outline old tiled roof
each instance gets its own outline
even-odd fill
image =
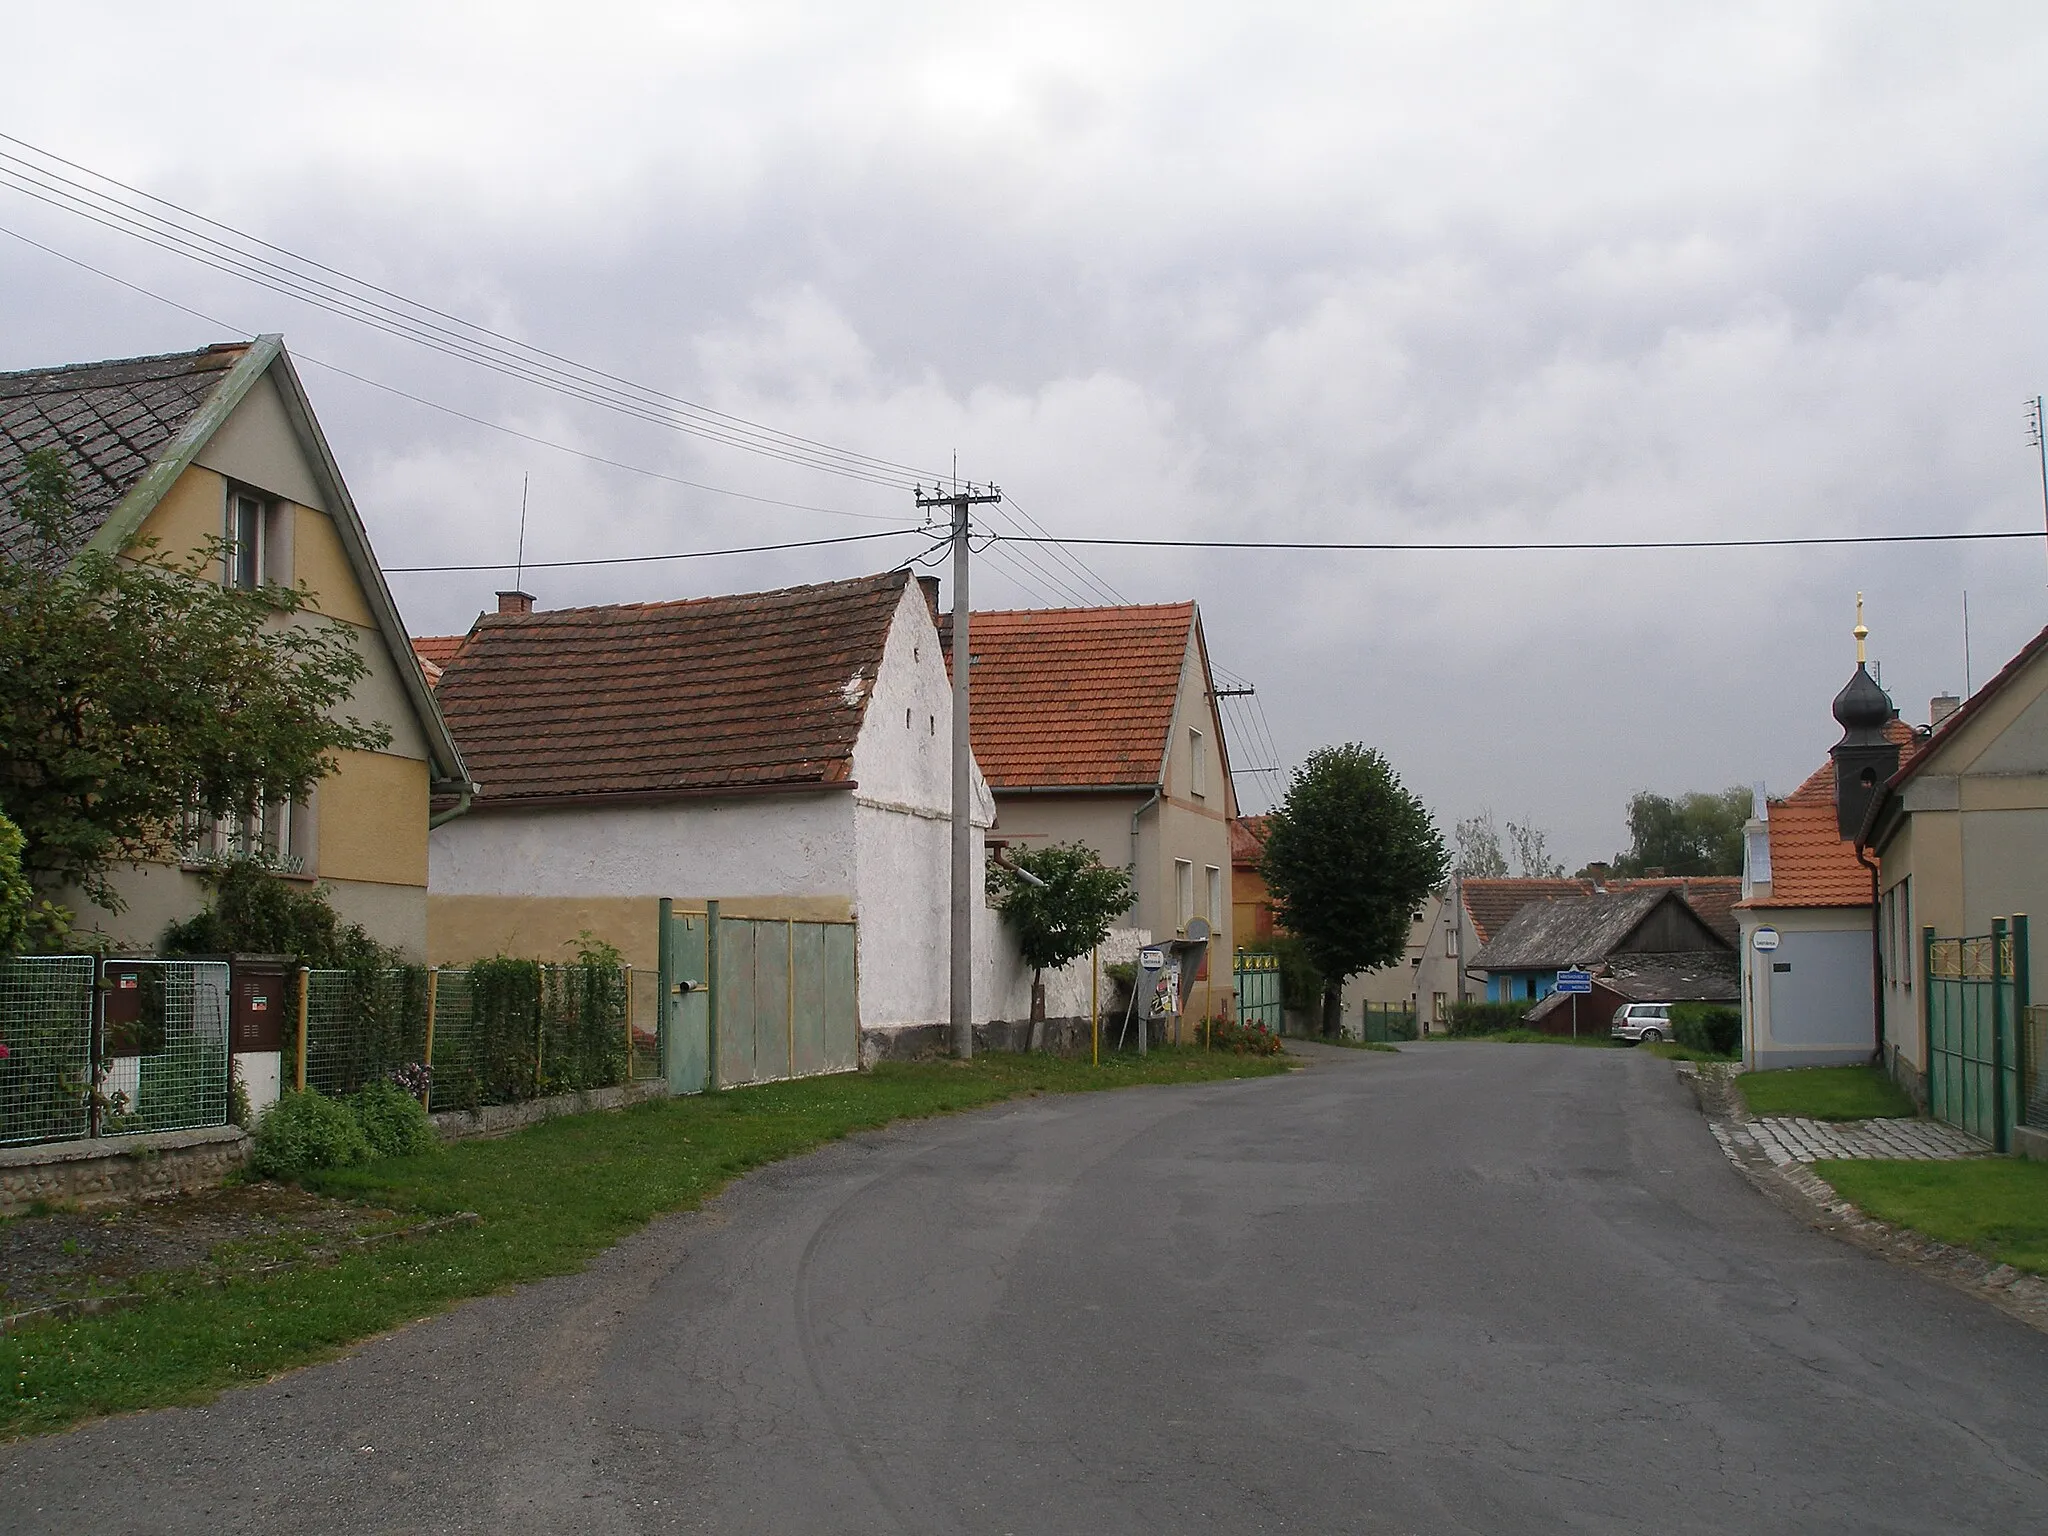
[[[58,447],[72,473],[75,521],[69,554],[81,549],[247,350],[245,343],[230,343],[190,352],[0,374],[0,544],[12,546],[20,528],[7,510],[25,480],[25,457],[44,447]]]
[[[444,670],[436,695],[480,792],[476,806],[589,795],[645,795],[849,784],[852,752],[907,573],[890,574],[738,596],[482,616]]]
[[[450,636],[411,636],[411,644],[430,686],[437,686],[446,667],[468,637],[463,635]]]
[[[1531,901],[1586,894],[1592,890],[1591,882],[1573,879],[1467,878],[1460,882],[1463,903],[1474,930],[1482,943],[1486,942]]]
[[[1602,978],[1609,987],[1636,1002],[1685,1001],[1732,1002],[1740,999],[1739,963],[1734,951],[1717,950],[1696,952],[1613,954],[1604,966]]]
[[[974,612],[971,633],[974,656],[971,738],[975,757],[991,788],[1144,785],[1159,783],[1180,679],[1196,619],[1195,603],[1161,605]]]
[[[1235,818],[1231,824],[1231,850],[1233,866],[1254,868],[1261,862],[1267,827],[1267,818],[1261,815]]]
[[[1739,922],[1733,911],[1741,895],[1742,878],[1738,875],[1724,876],[1642,877],[1614,879],[1607,882],[1608,890],[1677,889],[1690,907],[1720,936],[1731,945],[1739,942]]]
[[[1789,797],[1769,802],[1767,821],[1772,893],[1741,904],[1753,908],[1810,907],[1867,907],[1871,904],[1870,870],[1857,859],[1854,842],[1840,838],[1837,821],[1834,764],[1829,760],[1806,779]],[[1887,737],[1901,748],[1901,775],[1926,744],[1910,727],[1895,719],[1886,728]]]
[[[1526,904],[1469,961],[1471,969],[1486,971],[1545,970],[1600,961],[1623,944],[1660,903],[1671,900],[1684,901],[1670,885],[1633,888],[1594,895],[1559,896]]]

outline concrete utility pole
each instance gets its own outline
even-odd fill
[[[972,762],[970,728],[970,650],[969,543],[971,506],[1000,502],[1002,491],[993,485],[978,493],[971,483],[947,493],[936,487],[928,497],[918,486],[915,499],[919,509],[949,508],[952,519],[953,571],[952,661],[953,717],[952,722],[950,1016],[955,1056],[968,1060],[973,1054],[972,1016],[973,914],[978,894],[972,855]]]

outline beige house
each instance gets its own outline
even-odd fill
[[[1878,862],[1882,1015],[1887,1061],[1900,1081],[1918,1091],[1928,1071],[1927,1040],[1920,1007],[1924,986],[1923,929],[1943,939],[1987,935],[1995,919],[2048,913],[2048,629],[2027,644],[1992,681],[1939,722],[1904,766],[1876,776],[1876,787],[1857,817],[1859,847]],[[2028,961],[2032,976],[2048,975],[2048,921],[2035,922]]]
[[[28,452],[57,447],[72,471],[80,546],[118,554],[149,538],[174,557],[223,539],[229,556],[210,573],[225,584],[301,584],[311,596],[310,610],[291,622],[346,625],[371,669],[344,710],[390,729],[392,740],[382,752],[342,752],[337,771],[319,783],[306,802],[269,807],[260,826],[214,827],[194,836],[177,863],[143,864],[120,872],[115,884],[126,906],[113,914],[68,896],[84,927],[96,927],[123,948],[148,949],[170,922],[189,916],[205,902],[199,872],[227,852],[258,857],[289,878],[323,885],[339,915],[416,958],[426,954],[429,800],[436,789],[463,790],[466,772],[426,685],[354,505],[280,336],[272,335],[183,353],[0,374],[0,486],[11,486]]]
[[[1233,1007],[1232,823],[1237,807],[1197,604],[1183,604],[977,612],[972,621],[973,670],[972,749],[997,806],[991,842],[1025,845],[1076,841],[1092,847],[1105,863],[1133,871],[1137,897],[1126,923],[1163,938],[1186,934],[1191,919],[1203,919],[1211,930],[1206,969],[1186,1000],[1191,1018]]]

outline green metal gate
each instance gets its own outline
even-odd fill
[[[660,991],[668,1014],[666,1075],[672,1092],[687,1093],[853,1070],[858,1067],[858,1013],[855,923],[721,917],[714,901],[699,912],[681,911],[663,900]]]
[[[1994,920],[1992,935],[1950,939],[1937,938],[1931,926],[1922,930],[1929,1110],[1934,1117],[1980,1138],[2000,1153],[2010,1150],[2011,1131],[2023,1099],[2020,1021],[2028,1007],[2027,917]]]
[[[1237,1019],[1241,1026],[1259,1025],[1278,1036],[1283,1030],[1283,1000],[1278,956],[1240,951],[1235,956],[1233,972],[1237,1002]]]

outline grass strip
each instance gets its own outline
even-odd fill
[[[1720,1054],[1680,1045],[1670,1041],[1644,1042],[1638,1048],[1648,1053],[1667,1060],[1701,1063],[1729,1063],[1738,1060],[1736,1056]]]
[[[1742,1073],[1735,1080],[1751,1113],[1760,1116],[1784,1116],[1833,1121],[1913,1117],[1917,1110],[1909,1097],[1880,1068],[1860,1066],[1801,1068]]]
[[[1512,1028],[1479,1034],[1454,1034],[1443,1037],[1451,1040],[1485,1043],[1530,1044],[1549,1044],[1580,1047],[1610,1048],[1615,1044],[1605,1032],[1596,1033],[1589,1031],[1577,1037],[1566,1035],[1555,1035],[1531,1028]]]
[[[1813,1165],[1817,1173],[1866,1214],[2033,1273],[2048,1275],[2048,1163],[2001,1159],[1928,1160],[1824,1160]]]
[[[98,1415],[207,1400],[220,1391],[337,1355],[362,1338],[438,1313],[457,1301],[574,1270],[657,1215],[691,1209],[749,1170],[897,1120],[971,1109],[1025,1094],[1201,1082],[1285,1073],[1287,1062],[1163,1047],[1148,1054],[1106,1056],[1100,1065],[1046,1056],[987,1055],[970,1062],[885,1063],[870,1071],[643,1104],[630,1110],[558,1118],[501,1139],[462,1142],[419,1157],[384,1160],[307,1179],[318,1191],[427,1216],[475,1212],[479,1223],[350,1255],[329,1266],[292,1269],[212,1285],[165,1276],[162,1293],[126,1311],[25,1327],[0,1338],[0,1369],[9,1388],[0,1413],[0,1438],[54,1431]]]

